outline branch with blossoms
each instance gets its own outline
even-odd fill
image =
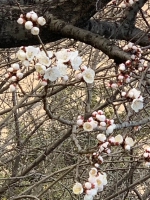
[[[53,144],[47,146],[37,158],[18,175],[20,176],[26,174],[45,159],[52,151],[68,138],[72,135],[72,138],[79,151],[82,149],[80,142],[76,137],[77,133],[82,129],[86,133],[102,130],[106,134],[97,134],[97,147],[94,153],[92,153],[90,159],[93,166],[89,172],[89,177],[82,182],[84,183],[76,182],[73,188],[73,194],[84,194],[84,200],[91,200],[98,194],[103,191],[107,184],[107,174],[100,169],[104,161],[104,155],[110,155],[112,149],[116,147],[120,148],[125,152],[132,153],[136,140],[128,133],[120,134],[115,135],[114,130],[120,129],[126,127],[133,127],[145,124],[150,121],[149,117],[138,121],[124,122],[121,124],[116,124],[114,117],[110,118],[107,117],[104,111],[100,110],[96,110],[88,117],[83,114],[79,115],[76,122],[66,119],[64,114],[62,118],[59,113],[53,113],[54,110],[58,108],[56,104],[54,109],[49,104],[47,97],[52,96],[56,91],[52,90],[55,86],[60,85],[68,86],[71,82],[72,77],[75,80],[74,85],[77,83],[83,83],[84,88],[88,84],[92,84],[100,80],[93,69],[82,64],[82,59],[77,50],[73,50],[69,48],[65,49],[61,49],[54,53],[54,52],[46,50],[39,35],[40,31],[40,26],[44,26],[46,24],[46,20],[41,15],[40,17],[33,11],[21,15],[17,22],[26,28],[27,30],[41,41],[41,47],[27,46],[22,46],[17,53],[17,57],[19,61],[10,65],[5,74],[5,78],[9,83],[9,92],[16,92],[19,88],[24,95],[24,98],[17,104],[0,124],[2,127],[11,116],[24,102],[27,98],[35,93],[37,89],[42,88],[40,91],[41,96],[38,98],[38,93],[36,97],[40,100],[43,99],[43,107],[48,119],[57,121],[61,124],[71,126],[72,128]],[[109,99],[110,104],[118,100],[118,93],[121,97],[121,100],[126,103],[131,111],[137,113],[142,111],[145,103],[144,92],[138,87],[132,83],[135,74],[141,77],[143,72],[144,72],[148,69],[148,65],[141,59],[142,55],[142,51],[140,47],[130,42],[128,45],[124,46],[123,50],[109,43],[103,37],[99,45],[112,57],[117,55],[126,62],[116,65],[116,72],[115,76],[111,76],[111,80],[107,84],[107,89],[112,91],[115,90],[115,97],[112,101]],[[23,78],[30,68],[35,72],[37,76],[36,78],[40,84],[29,94],[25,93],[19,84]],[[149,147],[146,147],[140,159],[145,162],[146,166],[150,167],[150,151]],[[5,184],[0,190],[1,195],[8,189],[6,188],[19,180],[10,181],[5,187]],[[91,113],[91,99],[86,98],[89,104],[87,111]],[[68,25],[65,22],[62,32],[73,26]],[[84,36],[91,36],[89,32],[86,32]],[[58,26],[61,21],[54,20]],[[99,38],[95,36],[94,41],[98,41]],[[81,37],[81,32],[77,27],[78,32]],[[40,196],[42,196],[44,192],[40,192]],[[72,34],[77,35],[72,30]],[[58,87],[58,91],[62,90]],[[49,187],[44,191],[47,191]]]

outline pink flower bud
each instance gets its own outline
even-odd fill
[[[96,117],[97,113],[95,110],[92,114],[93,117]]]

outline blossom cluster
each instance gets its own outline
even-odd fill
[[[106,130],[106,134],[111,134],[115,128],[114,120],[112,118],[111,120],[106,118],[105,113],[101,110],[97,110],[99,111],[95,111],[92,113],[92,117],[91,117],[87,120],[85,121],[83,117],[84,116],[78,116],[77,120],[77,124],[78,126],[83,128],[85,132],[86,131],[92,131],[97,128],[104,128]]]
[[[139,110],[143,109],[143,97],[141,96],[141,92],[138,90],[134,88],[131,89],[127,92],[122,92],[122,96],[126,97],[126,99],[127,97],[129,101],[132,101],[131,107],[135,112],[139,112]]]
[[[21,14],[17,21],[20,24],[24,24],[24,25],[27,30],[31,30],[31,34],[36,35],[40,34],[39,33],[39,27],[38,27],[39,25],[42,26],[46,24],[46,21],[44,17],[42,16],[38,17],[37,13],[34,12],[34,11],[30,11],[32,12],[29,12],[25,14]]]
[[[135,3],[139,1],[140,0],[123,0],[123,3],[122,1],[120,7],[123,8],[132,7]],[[119,6],[120,2],[121,1],[116,0],[112,0],[112,4],[115,6]]]
[[[19,64],[17,63],[13,64],[11,68],[7,70],[10,72],[6,74],[6,78],[11,78],[13,85],[10,86],[12,92],[12,90],[14,91],[17,84],[17,81],[23,77],[23,72],[22,74],[19,70],[16,74],[16,71],[21,69],[23,67],[27,69],[28,67],[33,66],[34,66],[37,73],[38,73],[37,80],[41,80],[41,84],[44,86],[47,85],[48,81],[52,81],[50,82],[56,81],[60,77],[63,81],[67,81],[69,79],[68,74],[68,70],[69,68],[75,71],[79,70],[80,72],[80,79],[81,79],[87,83],[91,83],[94,81],[95,73],[91,68],[87,68],[86,66],[80,66],[82,63],[82,58],[78,55],[78,51],[72,51],[69,49],[60,49],[62,50],[58,51],[55,53],[52,51],[44,51],[38,47],[30,46],[27,47],[21,46],[16,55],[20,62]],[[52,66],[52,58],[54,62]]]
[[[69,77],[68,76],[68,68],[69,68],[75,71],[79,70],[81,71],[74,76],[78,80],[84,81],[87,83],[93,83],[95,77],[95,73],[94,70],[85,66],[81,66],[82,62],[82,58],[78,55],[78,51],[72,51],[69,49],[61,49],[61,50],[54,53],[51,51],[46,51],[45,49],[41,49],[33,46],[27,46],[29,47],[22,46],[17,53],[17,58],[18,58],[20,62],[14,64],[7,70],[8,72],[5,76],[5,78],[8,78],[12,83],[10,86],[10,90],[11,92],[15,91],[18,81],[23,77],[23,73],[17,70],[19,70],[23,68],[21,67],[27,68],[31,66],[34,66],[36,71],[38,74],[37,79],[41,81],[41,85],[46,86],[48,82],[49,81],[53,82],[60,78],[64,81],[68,81]],[[46,21],[45,20],[42,16],[40,17],[33,11],[32,11],[25,14],[21,14],[19,19],[16,21],[20,24],[24,24],[25,28],[29,30],[31,30],[32,35],[37,35],[39,34],[39,30],[38,26],[41,25],[41,26],[45,25]],[[52,58],[55,64],[55,65],[52,66]]]
[[[132,5],[139,1],[140,0],[124,0],[122,4],[121,5],[122,9],[123,8],[134,6]]]
[[[111,81],[109,82],[108,86],[114,89],[115,89],[119,86],[121,86],[127,83],[130,83],[133,73],[138,73],[143,71],[147,68],[147,64],[146,63],[145,64],[143,59],[141,59],[142,52],[141,48],[137,46],[130,42],[128,44],[123,47],[123,49],[125,52],[129,52],[131,55],[131,60],[127,60],[125,63],[121,63],[118,68],[119,70],[119,74],[117,76],[117,82]]]
[[[144,158],[146,162],[145,165],[149,167],[150,167],[150,147],[147,147],[145,150],[145,151],[143,155]]]
[[[106,135],[102,134],[98,134],[97,137],[98,143],[97,147],[97,151],[93,153],[92,158],[92,165],[93,163],[95,167],[99,167],[99,165],[103,163],[103,159],[102,155],[101,157],[102,153],[110,154],[111,152],[111,146],[119,146],[119,145],[124,149],[130,151],[131,147],[133,147],[134,143],[133,139],[132,138],[127,136],[123,137],[123,136],[119,134],[114,137],[112,136],[108,138],[106,138]]]
[[[104,173],[98,171],[97,168],[93,167],[89,172],[89,177],[87,182],[86,182],[82,185],[81,183],[77,182],[73,187],[73,193],[79,195],[77,194],[82,194],[83,192],[85,193],[84,200],[93,200],[94,196],[98,194],[96,193],[103,191],[104,186],[107,184],[107,177],[106,173],[102,172]]]
[[[130,151],[131,147],[133,147],[135,142],[134,142],[132,138],[127,136],[123,137],[122,135],[118,134],[118,135],[114,137],[112,136],[108,138],[103,134],[99,134],[97,135],[98,145],[97,144],[98,149],[96,153],[95,151],[92,156],[92,163],[94,166],[90,171],[88,181],[86,182],[82,185],[81,183],[77,182],[73,187],[73,193],[78,195],[79,194],[85,193],[84,200],[93,200],[94,196],[98,194],[99,192],[103,191],[104,186],[107,184],[107,178],[106,173],[102,173],[98,172],[98,169],[103,162],[103,157],[100,155],[103,153],[111,154],[111,146],[121,146],[126,150]],[[147,156],[148,157],[146,153],[145,156]]]
[[[11,65],[12,66],[7,69],[7,73],[5,74],[5,78],[7,78],[11,84],[10,84],[9,88],[11,92],[14,92],[16,88],[16,84],[19,80],[23,78],[23,74],[20,70],[20,67],[18,63],[15,63]]]

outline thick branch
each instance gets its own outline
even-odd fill
[[[81,29],[72,25],[66,23],[66,22],[56,19],[52,16],[50,14],[49,18],[50,22],[50,30],[55,31],[53,32],[58,32],[65,36],[66,37],[75,39],[88,44],[102,51],[103,52],[111,58],[115,59],[119,59],[123,61],[130,59],[130,55],[121,50],[121,48],[120,48],[115,45],[110,41],[107,39],[102,37],[97,34],[92,33],[89,31]]]
[[[139,41],[138,42],[139,45],[144,46],[150,45],[150,36],[149,34],[134,26],[133,25],[131,29],[131,26],[122,25],[121,23],[117,22],[111,22],[101,21],[92,19],[88,21],[86,28],[86,30],[90,31],[93,33],[99,34],[100,36],[104,36],[105,38],[123,40],[135,42]]]
[[[83,0],[75,0],[69,1],[71,0],[59,1],[53,0],[49,2],[48,3],[31,6],[22,6],[22,10],[23,9],[25,13],[30,11],[32,10],[36,11],[39,15],[45,15],[45,13],[54,14],[52,15],[58,18],[56,19],[61,19],[67,22],[77,26],[83,27],[85,23],[88,19],[89,20],[91,16],[93,16],[96,11],[95,10],[95,2],[92,0],[87,0],[86,2]],[[17,24],[17,20],[21,13],[21,12],[17,6],[11,6],[1,5],[0,12],[0,25],[1,23],[0,32],[0,48],[20,47],[26,44],[26,46],[29,45],[34,45],[39,44],[38,40],[35,36],[31,35],[30,31],[26,31],[21,25]],[[46,26],[41,28],[40,34],[41,38],[44,43],[48,43],[62,38],[61,34],[57,32],[53,33],[54,32],[49,32],[49,26]],[[110,0],[102,0],[102,7],[106,5]]]

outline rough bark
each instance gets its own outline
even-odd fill
[[[150,44],[149,35],[135,26],[135,22],[136,16],[140,8],[145,4],[147,0],[143,0],[138,2],[133,8],[127,9],[126,13],[124,18],[117,22],[98,21],[90,19],[96,11],[95,5],[95,1],[91,0],[84,1],[84,0],[70,0],[59,1],[53,0],[47,3],[44,3],[31,6],[24,5],[22,8],[25,12],[29,11],[33,9],[39,13],[39,15],[44,15],[47,21],[46,25],[40,29],[40,36],[44,44],[63,38],[72,38],[76,40],[84,42],[103,51],[105,53],[111,58],[125,60],[129,59],[129,56],[123,52],[111,42],[107,39],[114,39],[125,40],[129,41],[133,38],[134,43],[141,37],[143,38],[139,42],[140,46],[145,46]],[[24,45],[34,45],[39,44],[38,38],[34,36],[22,26],[17,24],[16,20],[20,14],[20,11],[18,7],[13,5],[7,6],[3,5],[0,10],[0,25],[1,23],[0,32],[0,48],[20,47]],[[108,4],[109,0],[103,0],[101,3],[101,8]]]

